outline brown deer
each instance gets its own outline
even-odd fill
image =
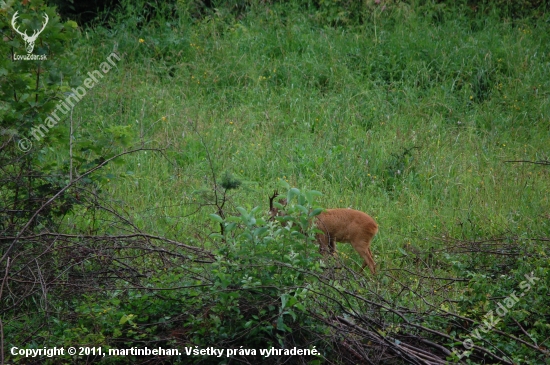
[[[364,260],[361,271],[368,266],[372,274],[376,274],[376,267],[370,247],[371,241],[378,231],[378,226],[374,219],[365,213],[357,210],[341,208],[335,209],[328,209],[319,214],[316,218],[316,227],[323,232],[317,234],[317,241],[320,246],[320,250],[323,255],[328,252],[333,255],[336,253],[336,242],[350,243]],[[273,206],[273,201],[278,194],[276,190],[270,200],[270,213],[272,217],[284,215],[281,211]],[[282,205],[286,204],[286,200],[279,200]]]

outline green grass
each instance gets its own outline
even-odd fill
[[[235,206],[267,205],[267,196],[282,178],[294,186],[312,188],[324,192],[323,207],[351,207],[369,212],[382,226],[373,248],[382,266],[390,267],[397,248],[408,242],[423,248],[427,239],[443,235],[471,239],[509,233],[523,237],[548,234],[548,169],[537,165],[504,163],[508,160],[535,160],[548,158],[549,77],[550,59],[546,24],[517,25],[488,20],[474,32],[465,18],[434,25],[412,16],[394,24],[381,18],[374,35],[371,23],[357,29],[321,28],[295,12],[283,17],[276,11],[251,13],[238,23],[227,17],[210,17],[190,26],[152,29],[152,25],[135,34],[119,31],[115,36],[125,60],[118,71],[113,71],[77,106],[83,135],[111,126],[127,126],[135,141],[142,139],[146,146],[166,147],[166,157],[151,152],[125,157],[123,165],[112,167],[113,179],[104,186],[145,229],[183,239],[190,231],[209,232],[205,216],[212,210],[205,206],[200,214],[184,217],[195,210],[201,198],[192,192],[212,186],[210,167],[205,157],[208,149],[217,175],[229,170],[247,183],[231,197]],[[82,43],[82,72],[95,68],[108,49],[102,48],[103,31],[97,31]]]
[[[476,241],[500,237],[530,247],[537,244],[528,239],[550,236],[550,168],[539,164],[506,162],[513,160],[548,160],[550,155],[550,34],[547,22],[469,18],[457,16],[435,23],[405,7],[379,14],[362,26],[336,27],[322,26],[313,16],[275,6],[253,9],[238,20],[222,11],[197,21],[154,19],[150,24],[135,26],[131,16],[111,29],[91,29],[75,46],[81,57],[79,67],[83,76],[101,62],[115,47],[124,59],[75,108],[76,149],[122,134],[133,140],[127,146],[164,149],[162,153],[149,151],[128,155],[103,169],[100,184],[109,201],[144,231],[209,248],[221,243],[210,236],[220,228],[208,216],[217,211],[206,198],[213,185],[212,173],[219,179],[227,170],[244,182],[240,188],[232,191],[225,212],[236,216],[236,207],[268,209],[268,196],[284,181],[299,188],[322,191],[322,207],[349,207],[367,212],[381,225],[372,247],[381,276],[347,284],[362,294],[371,289],[396,304],[427,310],[431,307],[410,291],[402,295],[402,283],[438,303],[447,298],[460,300],[460,304],[447,302],[447,309],[478,319],[487,311],[486,296],[506,293],[507,288],[517,286],[514,277],[501,278],[497,266],[508,263],[511,270],[529,269],[514,257],[451,253],[452,240]],[[437,292],[436,285],[408,272],[424,273],[437,277],[467,276],[485,282],[470,299],[464,283]],[[340,256],[355,269],[360,265],[359,258],[350,245],[339,245]],[[84,207],[66,218],[66,226],[86,226]],[[67,153],[51,147],[46,158],[67,160]],[[101,220],[94,228],[116,233],[117,227]],[[434,261],[428,266],[414,254],[419,250],[426,254],[421,258]],[[542,257],[549,253],[546,247],[533,246]],[[159,282],[178,281],[162,277]]]

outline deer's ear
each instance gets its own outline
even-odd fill
[[[277,214],[277,208],[274,207],[274,200],[278,195],[278,194],[277,190],[275,190],[272,196],[268,196],[269,200],[269,212],[272,217],[276,216]]]

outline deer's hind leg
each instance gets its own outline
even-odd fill
[[[364,264],[362,266],[361,271],[363,271],[366,266],[368,266],[372,274],[376,274],[376,265],[373,258],[373,255],[370,249],[370,240],[358,240],[350,242],[354,248],[364,260]]]

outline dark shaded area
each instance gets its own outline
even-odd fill
[[[444,22],[446,18],[453,17],[458,13],[474,18],[490,16],[497,16],[502,19],[535,18],[541,17],[550,10],[550,3],[546,0],[468,0],[458,1],[442,0],[438,1],[420,0],[406,0],[401,2],[422,10],[423,15],[430,18],[436,23]],[[224,9],[239,19],[252,7],[267,7],[277,4],[285,4],[292,5],[296,3],[286,0],[272,0],[259,2],[248,0],[193,0],[179,6],[175,0],[168,1],[148,1],[143,8],[143,16],[148,21],[156,16],[175,17],[178,8],[185,7],[185,11],[194,19],[200,19],[220,9]],[[383,11],[386,6],[395,6],[394,2],[381,0],[373,7],[364,2],[353,1],[331,2],[314,0],[302,2],[301,7],[307,11],[320,11],[331,26],[339,26],[348,24],[362,24],[367,19],[366,15],[376,10]],[[73,0],[49,0],[49,4],[56,6],[62,18],[75,20],[82,25],[90,25],[95,22],[105,26],[110,17],[121,5],[120,0],[95,0],[87,2],[77,2]]]
[[[57,7],[59,13],[63,19],[71,19],[76,21],[82,25],[87,25],[94,21],[104,23],[103,19],[107,17],[109,13],[114,12],[121,3],[117,0],[93,0],[85,2],[79,2],[71,0],[48,0],[49,4]]]

